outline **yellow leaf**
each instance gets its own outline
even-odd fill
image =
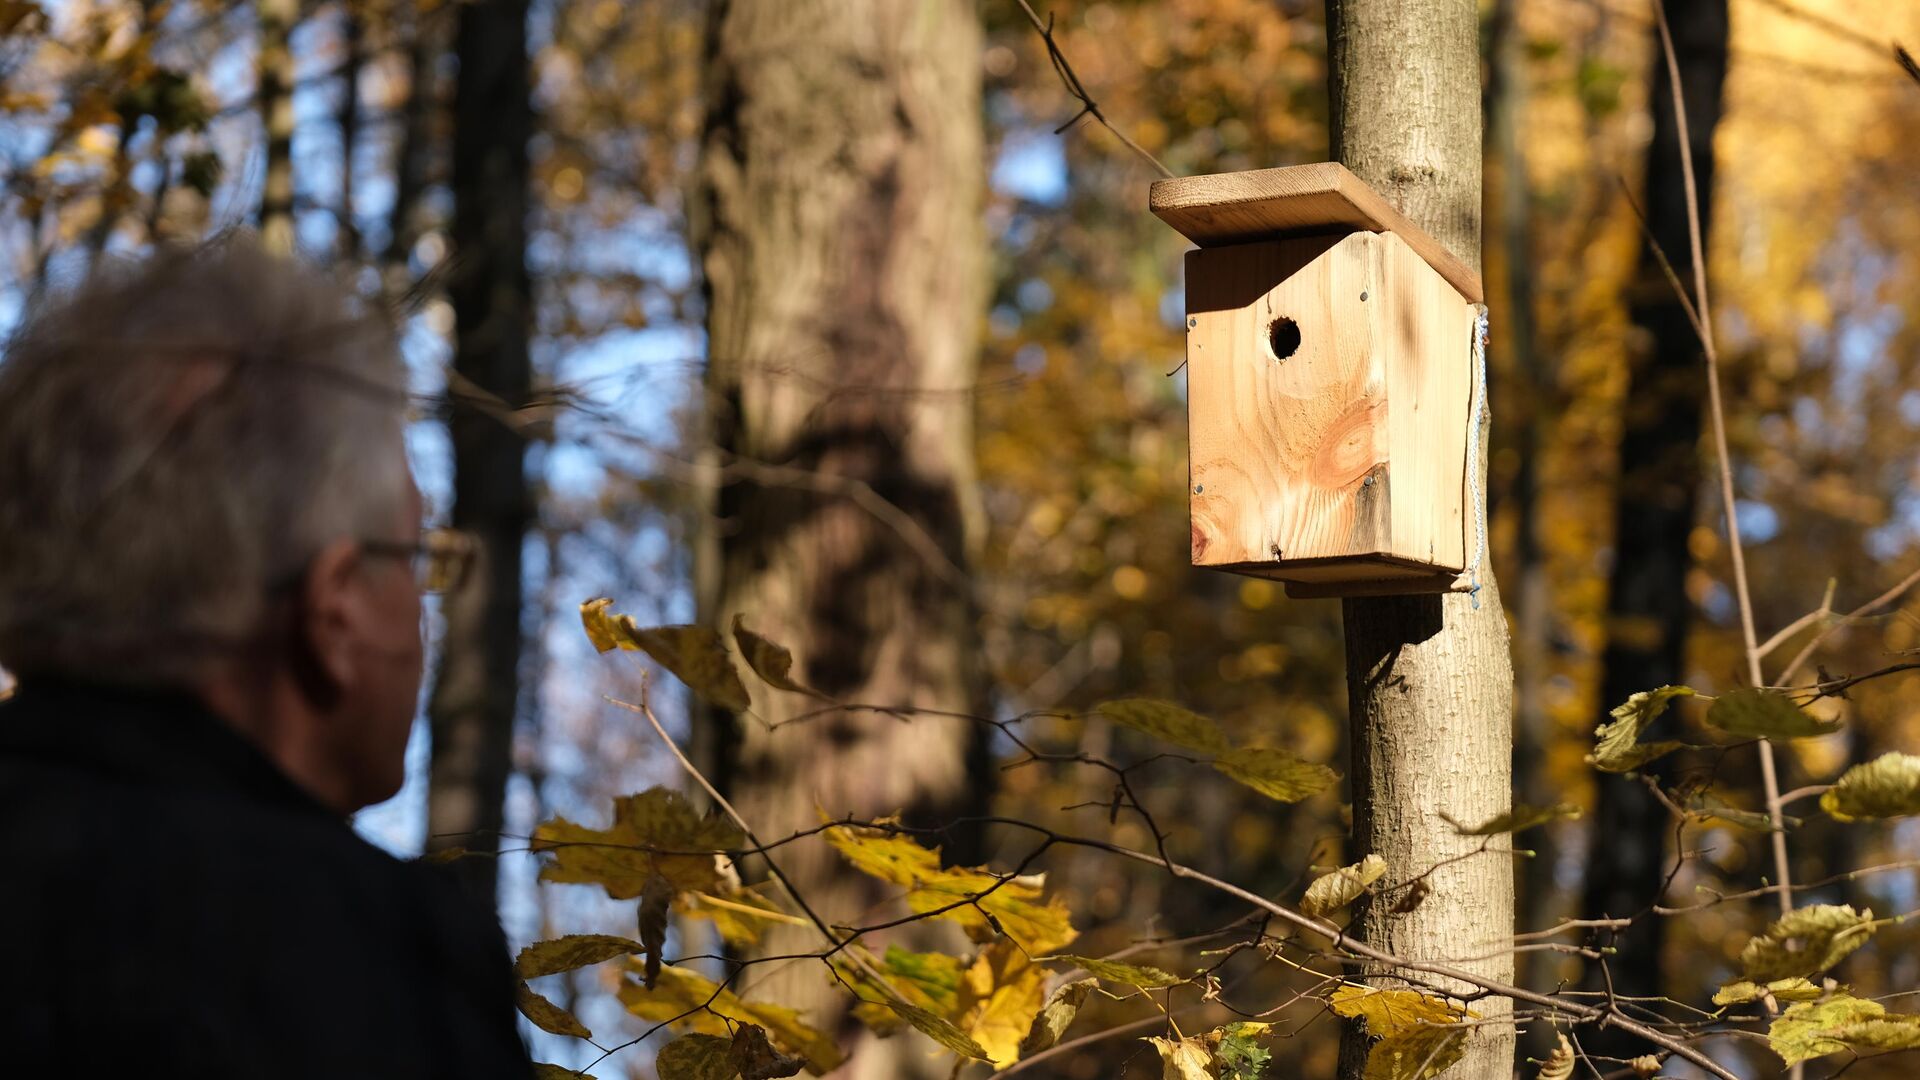
[[[1299,908],[1304,914],[1322,917],[1345,906],[1363,894],[1370,885],[1384,875],[1387,865],[1378,855],[1369,854],[1360,862],[1340,869],[1317,879],[1308,886]]]
[[[1153,967],[1133,965],[1101,959],[1062,954],[1043,958],[1044,960],[1068,963],[1101,979],[1145,989],[1171,987],[1185,983],[1187,979]]]
[[[742,615],[736,614],[731,625],[735,643],[750,669],[764,681],[778,689],[817,696],[814,691],[794,681],[790,676],[793,660],[790,650],[745,628]]]
[[[652,991],[633,980],[624,981],[616,994],[627,1010],[640,1018],[653,1021],[676,1021],[681,1028],[700,1033],[731,1037],[732,1031],[727,1022],[756,1024],[768,1030],[777,1045],[804,1058],[810,1070],[823,1074],[841,1065],[845,1057],[830,1037],[802,1022],[798,1010],[772,1004],[742,1001],[735,993],[681,967],[672,965],[664,966]]]
[[[1839,730],[1840,723],[1816,720],[1784,694],[1773,690],[1755,688],[1741,690],[1718,697],[1710,707],[1706,719],[1709,724],[1731,735],[1753,738],[1786,739],[1829,734]]]
[[[532,989],[523,981],[516,984],[516,1005],[520,1012],[538,1027],[552,1034],[590,1039],[591,1031],[575,1017]]]
[[[742,1024],[734,1033],[727,1055],[727,1067],[730,1071],[719,1075],[719,1080],[728,1080],[736,1072],[742,1080],[771,1080],[793,1076],[804,1068],[806,1064],[803,1058],[782,1054],[771,1045],[764,1029],[754,1024]],[[663,1080],[668,1076],[663,1072]],[[680,1080],[676,1075],[672,1080]]]
[[[760,940],[766,924],[809,925],[805,919],[782,911],[770,901],[747,889],[741,889],[729,895],[715,895],[703,892],[680,893],[675,900],[675,907],[684,918],[697,918],[710,920],[726,944],[738,948],[754,945]]]
[[[1335,989],[1328,999],[1335,1014],[1349,1018],[1363,1018],[1370,1035],[1381,1039],[1423,1024],[1446,1024],[1459,1022],[1466,1015],[1462,1010],[1437,997],[1406,989],[1379,989],[1365,986],[1343,985]]]
[[[1877,928],[1870,911],[1856,912],[1848,905],[1815,905],[1796,910],[1771,924],[1765,933],[1750,940],[1741,953],[1744,980],[1757,983],[1820,974],[1863,945]]]
[[[521,950],[515,961],[516,972],[524,980],[581,968],[644,950],[642,944],[626,938],[610,935],[587,934],[565,936],[560,938],[532,943]]]
[[[616,648],[642,651],[711,704],[736,711],[747,711],[751,701],[720,636],[710,628],[688,625],[639,628],[631,616],[611,613],[609,598],[598,598],[581,604],[580,610],[584,629],[595,648],[603,653]]]
[[[1543,1063],[1536,1080],[1571,1080],[1576,1063],[1576,1057],[1573,1049],[1564,1034],[1557,1034],[1557,1046]]]
[[[1772,1022],[1768,1034],[1769,1044],[1788,1066],[1840,1051],[1890,1051],[1920,1048],[1920,1016],[1888,1013],[1880,1004],[1842,994],[1821,1002],[1794,1004]]]
[[[1089,992],[1098,986],[1097,979],[1087,978],[1068,983],[1056,990],[1033,1021],[1027,1034],[1018,1048],[1018,1056],[1024,1058],[1050,1048],[1055,1045],[1072,1023]]]
[[[1209,1068],[1213,1056],[1205,1044],[1196,1039],[1190,1038],[1175,1040],[1158,1037],[1147,1037],[1145,1041],[1151,1042],[1163,1060],[1162,1080],[1210,1080],[1211,1074]]]
[[[1851,767],[1843,773],[1833,787],[1822,795],[1819,806],[1836,820],[1849,821],[1861,818],[1892,818],[1920,813],[1920,756],[1897,753],[1885,754],[1871,761]]]
[[[976,1043],[963,1031],[950,1021],[921,1008],[896,1001],[890,1000],[882,1004],[898,1014],[912,1026],[953,1052],[974,1060],[989,1061],[986,1051]]]
[[[1718,1005],[1743,1004],[1770,996],[1779,1001],[1792,1002],[1817,1000],[1824,993],[1822,989],[1801,976],[1773,981],[1763,985],[1743,980],[1732,981],[1722,986],[1713,996],[1713,1002]]]
[[[1047,954],[1070,943],[1077,935],[1070,922],[1070,912],[1061,898],[1045,899],[1043,883],[1039,877],[1003,878],[983,868],[941,868],[938,849],[924,847],[906,836],[878,828],[839,826],[824,831],[828,842],[862,872],[909,889],[904,899],[909,909],[959,923],[978,939],[1002,932],[1031,954]]]
[[[1375,1043],[1369,1051],[1362,1080],[1426,1080],[1439,1075],[1464,1057],[1469,1028],[1417,1023]]]
[[[1109,701],[1096,706],[1095,712],[1109,720],[1169,743],[1221,756],[1232,748],[1225,736],[1213,721],[1169,702],[1154,699],[1132,698]]]
[[[600,831],[557,818],[536,827],[531,850],[553,854],[553,860],[541,869],[541,879],[549,882],[599,884],[615,899],[630,899],[640,895],[655,872],[681,889],[712,891],[724,883],[715,854],[744,845],[744,835],[727,819],[716,814],[698,814],[678,791],[659,787],[614,800],[614,825]]]
[[[960,984],[957,1006],[961,1016],[960,1025],[996,1066],[1003,1067],[1016,1059],[1020,1043],[1027,1034],[1043,1004],[1048,973],[1010,942],[999,942],[983,950],[967,970]]]
[[[1308,762],[1285,750],[1273,748],[1254,747],[1236,749],[1221,756],[1213,762],[1213,767],[1234,780],[1270,798],[1284,802],[1297,802],[1326,790],[1338,781],[1339,774],[1325,765]]]
[[[732,1039],[714,1035],[691,1034],[678,1037],[661,1049],[655,1061],[655,1073],[661,1077],[670,1077],[674,1080],[734,1080],[738,1072],[728,1059]]]
[[[1666,686],[1654,690],[1636,693],[1625,703],[1611,710],[1612,722],[1601,724],[1595,731],[1597,742],[1589,760],[1600,770],[1614,773],[1631,771],[1660,756],[1685,747],[1683,743],[1667,742],[1639,745],[1640,736],[1664,712],[1674,698],[1694,696],[1695,690],[1685,686]]]

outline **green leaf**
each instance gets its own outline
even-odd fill
[[[1068,963],[1101,979],[1145,989],[1162,988],[1185,984],[1186,979],[1157,968],[1133,965],[1100,959],[1064,954],[1041,959]]]
[[[1384,989],[1355,985],[1341,985],[1329,995],[1329,1003],[1335,1014],[1348,1018],[1364,1018],[1370,1036],[1387,1037],[1423,1024],[1446,1024],[1459,1022],[1466,1015],[1464,1011],[1439,998],[1408,989]]]
[[[1460,836],[1487,836],[1516,832],[1558,820],[1580,818],[1582,811],[1578,806],[1563,803],[1548,807],[1537,807],[1516,803],[1510,811],[1495,816],[1477,825],[1466,826],[1444,813],[1439,814]]]
[[[1713,995],[1714,1004],[1725,1006],[1757,1001],[1769,996],[1780,1002],[1796,1002],[1817,1000],[1824,993],[1823,989],[1802,976],[1772,981],[1763,985],[1744,980],[1735,980],[1724,985]]]
[[[1364,1080],[1427,1080],[1438,1075],[1458,1062],[1465,1054],[1469,1029],[1464,1027],[1418,1024],[1383,1038],[1370,1049],[1363,1073]]]
[[[674,1080],[733,1080],[739,1074],[728,1058],[732,1040],[725,1037],[702,1034],[689,1034],[678,1037],[660,1050],[655,1062],[657,1076]]]
[[[1369,854],[1361,862],[1342,868],[1317,879],[1308,886],[1299,908],[1306,915],[1323,917],[1347,905],[1364,893],[1369,885],[1383,876],[1387,868],[1385,861],[1375,854]]]
[[[1196,1038],[1185,1038],[1177,1040],[1149,1036],[1144,1040],[1153,1044],[1163,1060],[1162,1080],[1212,1080],[1209,1067],[1213,1057],[1208,1047]]]
[[[1131,698],[1109,701],[1096,706],[1095,712],[1109,720],[1169,743],[1211,754],[1226,755],[1232,748],[1225,736],[1213,721],[1170,702],[1155,699]]]
[[[1709,708],[1706,719],[1708,724],[1734,736],[1749,738],[1787,739],[1830,734],[1840,729],[1839,722],[1823,722],[1808,714],[1784,694],[1773,690],[1754,688],[1741,690],[1719,696]]]
[[[1055,1045],[1072,1023],[1089,992],[1097,987],[1098,979],[1086,978],[1063,985],[1054,992],[1034,1020],[1018,1049],[1018,1057],[1024,1058],[1048,1049]]]
[[[1894,752],[1845,770],[1831,789],[1822,795],[1820,805],[1823,810],[1841,822],[1863,818],[1892,818],[1920,813],[1920,756]]]
[[[584,629],[595,648],[603,653],[616,648],[642,651],[695,692],[712,704],[738,712],[748,710],[751,701],[720,635],[708,627],[681,625],[640,628],[629,615],[610,613],[611,600],[603,597],[581,604],[580,609]]]
[[[1257,1035],[1264,1034],[1271,1028],[1270,1024],[1255,1022],[1242,1022],[1225,1025],[1209,1033],[1208,1040],[1218,1039],[1214,1055],[1221,1068],[1218,1080],[1261,1080],[1271,1059],[1271,1052],[1253,1039]]]
[[[530,979],[588,966],[644,950],[642,943],[612,935],[586,934],[567,936],[531,944],[521,950],[515,961],[516,972],[522,979]]]
[[[516,983],[516,1005],[520,1012],[538,1027],[552,1034],[590,1039],[591,1031],[578,1019],[529,987],[525,982]]]
[[[1339,780],[1339,774],[1325,765],[1308,762],[1283,749],[1260,747],[1234,749],[1213,761],[1214,768],[1239,783],[1277,801],[1293,803],[1327,790]]]
[[[1663,742],[1641,745],[1639,740],[1647,728],[1664,713],[1674,698],[1694,696],[1695,690],[1686,686],[1666,686],[1653,690],[1636,693],[1625,703],[1611,710],[1612,721],[1596,727],[1596,745],[1589,759],[1595,767],[1603,771],[1616,773],[1632,771],[1665,754],[1686,747],[1682,742]]]
[[[1720,821],[1737,827],[1759,832],[1773,832],[1772,819],[1768,813],[1733,807],[1710,795],[1704,794],[1690,806],[1688,813],[1692,819],[1704,822]],[[1795,818],[1782,816],[1782,829],[1797,827],[1801,822]]]
[[[911,952],[889,944],[884,957],[877,957],[856,944],[853,948],[883,974],[897,995],[908,1003],[942,1016],[952,1016],[958,1012],[958,993],[964,965],[959,958],[940,953]],[[835,971],[864,1001],[853,1009],[855,1016],[878,1035],[890,1035],[902,1025],[902,1018],[882,1003],[890,997],[859,964],[848,961],[833,961]]]
[[[534,1080],[596,1080],[591,1074],[579,1072],[556,1065],[547,1063],[534,1063],[533,1068],[533,1074]]]
[[[745,628],[742,615],[736,614],[731,625],[735,643],[750,669],[766,683],[780,690],[818,696],[816,692],[794,681],[790,676],[793,660],[790,650]]]
[[[1810,1059],[1846,1050],[1889,1051],[1920,1048],[1920,1016],[1889,1013],[1878,1003],[1841,994],[1821,1002],[1794,1004],[1770,1024],[1768,1043],[1789,1067]]]
[[[1827,970],[1864,944],[1877,928],[1870,910],[1859,912],[1845,905],[1814,905],[1796,910],[1771,924],[1765,933],[1748,941],[1740,956],[1745,981],[1764,983],[1800,976],[1811,977]]]

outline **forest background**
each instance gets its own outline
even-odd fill
[[[713,499],[715,470],[882,523],[905,501],[883,486],[820,482],[835,466],[756,459],[716,434],[711,295],[716,237],[712,140],[733,76],[706,3],[526,0],[518,4],[0,0],[1,326],[97,260],[243,225],[348,275],[366,295],[399,308],[420,407],[411,449],[434,512],[489,543],[485,588],[434,613],[435,667],[405,792],[358,823],[396,853],[501,842],[502,857],[460,862],[475,889],[492,890],[516,945],[583,929],[630,933],[633,906],[537,879],[523,839],[554,815],[598,823],[610,798],[681,777],[638,719],[603,700],[633,695],[642,666],[598,660],[577,619],[581,601],[605,595],[645,626],[703,619],[715,556],[750,526]],[[963,340],[962,385],[858,384],[868,337],[816,335],[829,362],[782,378],[845,378],[841,394],[962,402],[948,473],[964,522],[931,527],[938,553],[889,525],[861,556],[911,582],[940,560],[965,579],[957,617],[869,620],[855,652],[947,634],[956,708],[1001,717],[1134,695],[1169,699],[1345,773],[1348,750],[1338,604],[1286,598],[1276,584],[1188,569],[1180,237],[1145,212],[1147,157],[1081,113],[1019,3],[993,0],[962,11],[960,95],[940,115],[941,151],[985,185],[940,187],[980,233],[945,269],[981,281],[927,332]],[[1491,547],[1512,626],[1516,675],[1516,799],[1588,811],[1530,834],[1518,873],[1522,928],[1635,903],[1684,856],[1672,894],[1749,888],[1765,871],[1766,835],[1711,818],[1677,829],[1647,793],[1588,767],[1593,729],[1627,693],[1677,681],[1711,693],[1741,686],[1744,661],[1719,505],[1700,428],[1699,346],[1661,313],[1672,287],[1644,258],[1642,212],[1656,229],[1678,186],[1650,160],[1662,106],[1652,7],[1634,0],[1501,0],[1482,5],[1487,129],[1485,265],[1492,319]],[[1920,5],[1822,0],[1670,4],[1708,200],[1708,246],[1741,527],[1763,636],[1823,603],[1847,611],[1920,570],[1920,83],[1896,63],[1893,42],[1920,42]],[[1046,5],[1072,72],[1115,129],[1182,176],[1327,158],[1325,15],[1305,0],[1169,0]],[[1218,876],[1274,896],[1347,857],[1340,789],[1289,806],[1170,769],[1145,774],[1145,792]],[[1221,925],[1241,912],[1168,879],[1067,850],[1048,855],[1047,879],[1084,917],[1088,956]],[[1728,905],[1611,938],[1643,992],[1700,1001],[1728,977],[1768,910]],[[1904,672],[1811,707],[1846,727],[1784,750],[1784,788],[1830,783],[1847,763],[1920,746],[1920,676]],[[992,744],[923,766],[1002,816],[1063,825],[1111,793],[1065,764],[997,769]],[[1920,842],[1913,820],[1844,828],[1814,814],[1794,834],[1796,881],[1897,860]],[[1822,671],[1863,673],[1920,644],[1912,600],[1903,599],[1825,642]],[[1845,972],[1862,995],[1920,987],[1915,929],[1885,927]],[[599,972],[578,970],[547,992],[602,1034],[642,1031]],[[911,739],[858,758],[819,749],[793,788],[914,770]],[[1060,1077],[1154,1076],[1161,1062],[1143,1043],[1117,1038],[1051,1064]],[[1920,906],[1911,869],[1831,883],[1817,899],[1900,914]],[[1035,721],[1039,738],[1093,757],[1152,751],[1129,732],[1065,717]],[[1309,1022],[1277,1050],[1291,1076],[1332,1076],[1339,1029]],[[713,714],[661,681],[654,697],[675,734],[712,756]],[[1527,953],[1528,985],[1583,982],[1582,956]],[[1711,798],[1756,807],[1759,778],[1747,763],[1716,770]],[[837,654],[799,628],[778,628],[816,680]],[[550,1059],[578,1066],[599,1056],[530,1029]],[[651,1076],[651,1053],[632,1051],[595,1067]],[[1898,1058],[1854,1066],[1855,1077],[1907,1075]],[[1112,837],[1137,849],[1153,839],[1123,816]],[[1138,1001],[1101,1005],[1115,1025],[1143,1016]],[[1726,1053],[1764,1070],[1764,1049],[1734,1045]],[[800,125],[791,136],[834,148],[836,135]]]

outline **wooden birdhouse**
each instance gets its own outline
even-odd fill
[[[1185,257],[1192,561],[1195,565],[1281,580],[1295,597],[1436,592],[1462,588],[1480,539],[1470,478],[1476,386],[1475,337],[1482,288],[1477,275],[1340,164],[1312,165],[1156,181],[1150,194],[1151,211],[1199,246]]]

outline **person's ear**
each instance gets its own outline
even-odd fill
[[[311,561],[301,581],[296,631],[304,665],[316,685],[309,689],[330,698],[356,681],[359,648],[365,632],[364,592],[358,580],[364,555],[357,541],[345,537],[328,544]]]

